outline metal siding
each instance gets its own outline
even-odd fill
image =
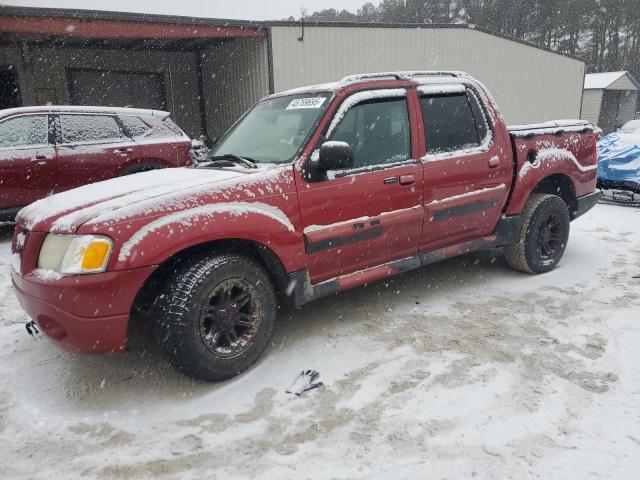
[[[392,70],[451,69],[466,71],[484,83],[493,93],[508,123],[537,122],[560,118],[577,118],[580,113],[584,68],[584,62],[472,29],[448,28],[424,28],[328,27],[306,27],[304,41],[296,41],[300,34],[300,27],[272,27],[274,88],[278,91],[309,84],[333,81],[351,73]]]
[[[269,89],[268,57],[267,52],[267,40],[263,38],[257,39],[244,38],[231,40],[209,48],[202,52],[203,84],[204,88],[208,130],[209,137],[219,137],[254,103],[268,93]]]
[[[583,94],[582,107],[582,119],[589,121],[597,125],[599,119],[602,99],[602,90],[585,90]]]
[[[61,47],[40,47],[30,46],[22,51],[16,48],[2,49],[1,53],[11,60],[17,67],[24,106],[43,104],[50,102],[54,104],[71,104],[65,68],[109,70],[120,72],[140,72],[161,74],[165,84],[165,91],[168,109],[179,126],[190,135],[200,134],[199,105],[197,95],[196,58],[194,53],[142,50],[144,51],[71,48]]]

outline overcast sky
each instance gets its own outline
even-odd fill
[[[263,0],[212,0],[208,1],[188,0],[107,0],[92,1],[86,0],[0,0],[0,3],[7,5],[23,6],[90,9],[176,15],[197,16],[218,18],[264,20],[286,18],[290,16],[299,17],[302,3],[309,13],[326,8],[345,9],[355,11],[368,0],[303,0],[279,0],[275,1]]]

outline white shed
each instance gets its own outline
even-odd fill
[[[638,105],[638,93],[640,85],[632,75],[626,71],[595,73],[585,75],[584,89],[582,103],[581,118],[598,125],[608,134],[635,117]]]

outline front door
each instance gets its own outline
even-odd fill
[[[313,180],[299,179],[299,198],[309,274],[313,284],[324,280],[416,254],[422,228],[423,209],[422,204],[422,165],[415,159],[418,145],[412,145],[409,109],[404,88],[386,92],[378,91],[359,92],[348,97],[337,111],[326,135],[327,140],[348,142],[354,153],[354,167],[347,170],[334,170]]]
[[[445,89],[427,86],[418,88],[427,149],[427,154],[424,159],[424,172],[425,222],[420,251],[425,251],[457,243],[469,239],[491,234],[496,227],[506,202],[511,182],[512,169],[510,151],[501,147],[510,144],[509,138],[497,137],[505,134],[493,128],[488,113],[479,100],[475,92],[460,85],[460,89]]]
[[[57,175],[55,151],[49,140],[49,116],[45,114],[22,115],[8,118],[0,122],[0,209],[9,209],[25,206],[52,193],[54,181]]]

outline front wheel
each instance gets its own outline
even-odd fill
[[[555,268],[563,255],[568,240],[570,225],[569,211],[565,202],[559,196],[547,194],[532,194],[523,209],[519,230],[516,236],[506,248],[505,255],[508,264],[514,268],[529,273],[537,274],[547,272]]]
[[[192,259],[184,258],[178,261],[159,298],[156,311],[159,325],[161,346],[165,356],[176,369],[191,377],[208,381],[222,381],[243,372],[255,362],[266,347],[274,326],[276,314],[276,294],[269,277],[262,267],[250,258],[235,254],[223,254]]]

